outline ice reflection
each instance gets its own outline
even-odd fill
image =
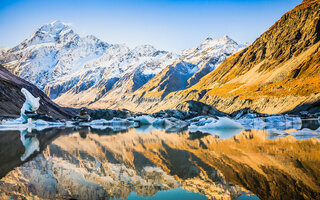
[[[31,130],[25,129],[20,131],[20,138],[22,143],[25,148],[25,151],[20,158],[22,162],[23,161],[24,161],[35,152],[39,152],[40,148],[39,145],[39,141],[36,137],[31,135]],[[29,136],[28,134],[29,132]]]

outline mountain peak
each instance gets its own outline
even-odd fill
[[[137,54],[141,56],[149,56],[153,54],[155,54],[153,53],[157,51],[157,49],[153,46],[148,44],[146,45],[142,45],[136,46],[133,50],[134,53]]]
[[[227,35],[223,35],[225,36],[221,37],[221,40],[228,40],[226,41],[233,40]]]
[[[39,28],[39,31],[52,32],[59,32],[63,30],[70,29],[71,29],[70,25],[66,23],[60,21],[60,20],[56,20],[52,22],[44,25]]]
[[[56,20],[52,22],[44,25],[39,28],[25,41],[24,40],[25,45],[29,46],[34,45],[46,43],[53,43],[57,41],[62,35],[75,35],[72,30],[70,25],[59,20]]]

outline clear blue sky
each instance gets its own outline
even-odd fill
[[[104,0],[50,0],[0,0],[0,46],[12,47],[18,44],[32,34],[38,27],[55,20],[59,20],[72,24],[74,30],[82,36],[91,34],[96,36],[104,41],[111,43],[125,43],[131,47],[142,44],[150,44],[160,49],[178,52],[183,49],[193,47],[197,45],[208,37],[213,37],[218,38],[224,35],[228,35],[239,43],[252,42],[261,34],[265,31],[285,13],[293,8],[301,2],[301,0],[190,0],[183,1],[181,0],[129,0],[125,1],[119,0],[108,1]]]

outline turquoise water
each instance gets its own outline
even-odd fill
[[[161,191],[157,192],[154,196],[149,197],[145,197],[139,196],[134,192],[131,192],[129,196],[128,195],[127,200],[205,200],[209,199],[205,196],[198,193],[191,192],[183,189],[181,188],[176,188],[171,190]],[[116,200],[118,199],[113,199]]]
[[[246,195],[242,195],[240,196],[235,200],[260,200],[256,195],[250,196]]]

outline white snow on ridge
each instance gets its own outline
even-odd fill
[[[10,49],[0,50],[0,63],[16,75],[34,84],[54,99],[66,94],[62,99],[72,99],[72,102],[76,103],[96,100],[101,97],[115,86],[124,88],[116,92],[132,92],[139,88],[154,76],[179,59],[186,63],[185,67],[188,72],[183,72],[191,75],[201,72],[194,81],[211,71],[227,57],[243,48],[246,45],[239,45],[227,36],[217,39],[208,38],[201,44],[197,47],[184,50],[180,55],[170,52],[158,50],[154,47],[150,45],[141,45],[131,49],[122,44],[109,44],[100,40],[92,35],[81,37],[76,33],[72,29],[68,24],[59,21],[55,21],[39,28],[32,35],[17,46]],[[91,95],[95,93],[98,96],[91,99],[84,99],[80,100],[78,94],[90,94]]]
[[[222,38],[218,39],[208,38],[202,43],[198,46],[193,48],[187,49],[181,52],[181,59],[182,59],[186,62],[188,62],[199,66],[200,67],[205,67],[202,65],[208,64],[208,65],[211,69],[212,70],[218,65],[223,62],[226,58],[235,53],[241,50],[247,46],[247,45],[242,44],[238,44],[228,36],[223,36]],[[214,62],[212,63],[208,62],[214,58]]]

